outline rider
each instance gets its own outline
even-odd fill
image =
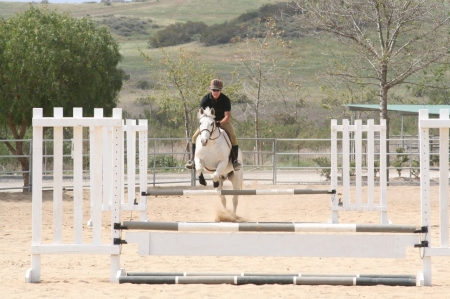
[[[238,159],[238,141],[231,122],[231,101],[225,94],[221,93],[223,86],[223,82],[218,79],[213,79],[210,84],[210,88],[211,92],[205,95],[201,100],[200,107],[204,109],[207,107],[214,108],[216,117],[215,116],[216,124],[227,132],[230,138],[232,146],[232,151],[231,151],[233,163],[233,167],[235,171],[239,170],[242,165]],[[196,140],[200,133],[200,129],[197,129],[192,138],[192,152],[194,158],[195,156]],[[195,169],[195,165],[193,161],[190,161],[184,166],[188,169]]]

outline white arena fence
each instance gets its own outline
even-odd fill
[[[105,254],[111,256],[110,280],[119,283],[222,283],[244,284],[248,283],[372,285],[380,284],[409,286],[414,285],[431,285],[431,257],[450,255],[448,235],[448,136],[450,124],[447,110],[441,111],[441,119],[430,120],[423,110],[420,115],[421,157],[421,203],[422,207],[421,224],[398,226],[383,223],[375,225],[343,224],[330,223],[321,225],[294,223],[285,224],[257,223],[238,224],[216,223],[209,224],[189,223],[153,223],[149,220],[121,223],[121,212],[129,206],[123,205],[124,153],[123,143],[124,129],[121,118],[121,109],[114,109],[112,117],[103,117],[100,109],[96,111],[93,118],[83,118],[81,108],[74,109],[74,118],[63,118],[62,109],[54,109],[54,117],[42,117],[42,109],[34,108],[33,121],[33,165],[32,240],[32,264],[25,277],[27,282],[37,282],[41,280],[41,254]],[[231,273],[220,274],[138,273],[128,272],[120,268],[120,247],[128,243],[137,243],[140,255],[280,256],[376,258],[404,258],[406,248],[418,248],[424,258],[422,268],[416,275],[372,275],[368,277],[361,275],[328,275],[299,273],[264,275],[251,273],[238,275]],[[42,243],[42,177],[42,164],[37,162],[42,156],[42,137],[43,127],[53,127],[55,131],[55,177],[53,200],[53,243]],[[62,197],[62,149],[62,127],[74,128],[74,185],[73,242],[62,243],[62,231],[63,215],[61,207]],[[440,223],[439,228],[441,239],[439,246],[432,247],[429,238],[431,227],[430,216],[429,175],[429,128],[440,128],[440,146],[441,163],[441,172],[440,191]],[[90,156],[90,164],[95,166],[90,179],[91,217],[93,227],[84,227],[82,221],[83,210],[82,161],[82,139],[83,127],[90,128],[93,152]],[[107,243],[102,243],[101,230],[102,206],[106,205],[110,213],[111,232]],[[343,201],[342,208],[367,210],[362,203],[354,205]],[[343,135],[352,130],[364,130],[361,123],[354,128],[342,123]],[[86,228],[92,231],[92,242],[83,243],[83,232]],[[332,216],[336,190],[322,190],[330,194]],[[104,172],[104,163],[111,164],[111,180]],[[105,137],[105,126],[112,137]],[[377,129],[368,122],[369,131]],[[304,192],[290,191],[300,197]],[[111,146],[104,152],[104,142]],[[147,192],[140,190],[142,196],[148,196]],[[177,232],[163,232],[159,230],[176,230]],[[120,233],[126,231],[123,240]],[[338,234],[342,231],[355,233]],[[350,155],[343,151],[342,156]],[[342,129],[334,124],[336,130]]]

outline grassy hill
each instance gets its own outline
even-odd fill
[[[184,22],[189,20],[202,21],[209,25],[226,21],[236,17],[245,12],[256,9],[265,4],[281,2],[272,0],[158,0],[150,0],[147,2],[136,2],[114,3],[110,6],[100,3],[64,4],[54,4],[50,3],[47,7],[60,11],[69,12],[75,17],[87,15],[94,17],[99,17],[107,15],[128,16],[143,18],[152,18],[157,24],[166,25],[176,22]],[[30,4],[21,2],[0,2],[0,17],[8,18],[20,11],[26,10]],[[42,4],[35,2],[36,6]]]
[[[202,21],[209,25],[220,23],[233,19],[246,12],[259,9],[263,4],[282,2],[269,0],[156,0],[142,3],[137,2],[115,3],[109,6],[99,3],[67,4],[48,4],[49,9],[69,13],[75,17],[88,16],[101,23],[114,21],[123,28],[127,22],[132,26],[139,22],[146,21],[145,34],[137,34],[133,31],[129,37],[115,34],[121,45],[121,52],[124,58],[120,66],[131,75],[132,81],[145,80],[151,80],[151,71],[148,65],[143,63],[143,59],[139,55],[138,48],[143,49],[153,57],[158,58],[160,54],[159,49],[147,49],[147,42],[150,34],[163,27],[176,22],[195,21]],[[313,80],[314,74],[321,68],[323,58],[317,50],[317,44],[315,40],[303,39],[292,42],[291,48],[297,57],[297,63],[293,70],[294,79],[303,82],[305,88],[312,87],[308,93],[318,91],[316,84]],[[206,52],[202,44],[194,42],[182,46],[186,49],[201,52],[203,60],[211,62],[212,66],[224,74],[232,70],[239,65],[234,58],[236,51],[236,45],[231,44],[208,47]],[[20,11],[26,10],[30,4],[26,3],[0,2],[0,17],[8,18]],[[124,106],[133,101],[134,96],[125,90],[120,101]],[[180,46],[166,48],[170,51],[178,51]],[[122,17],[122,25],[119,24]],[[38,3],[34,5],[42,5]]]
[[[138,48],[145,49],[153,57],[157,58],[160,54],[158,49],[147,49],[147,43],[149,36],[164,26],[177,22],[184,22],[190,20],[203,22],[209,25],[223,22],[233,19],[246,12],[259,9],[263,4],[281,2],[270,0],[152,0],[140,4],[139,2],[115,3],[109,6],[99,3],[67,4],[51,4],[47,5],[49,9],[69,13],[75,17],[88,16],[102,24],[114,20],[119,24],[122,17],[122,26],[128,22],[130,26],[143,21],[147,22],[145,30],[146,34],[137,34],[133,31],[130,36],[123,36],[116,34],[116,38],[120,41],[121,49],[124,59],[120,66],[134,78],[141,80],[148,80],[152,76],[148,66],[142,63],[142,59],[139,54]],[[234,60],[234,54],[236,50],[234,45],[227,45],[208,47],[208,51],[202,51],[203,46],[198,43],[183,45],[186,49],[204,52],[203,59],[212,62],[213,66],[225,72],[233,69],[237,64]],[[26,3],[0,2],[0,17],[8,18],[20,11],[26,10],[30,4]],[[296,73],[311,74],[311,65],[303,65],[304,69],[298,63]],[[312,49],[308,50],[308,42],[302,44],[306,47],[301,52],[314,52],[315,45],[310,45]],[[178,51],[180,45],[166,49],[172,51]],[[300,50],[300,43],[294,43],[293,48]],[[42,5],[38,3],[34,5]]]

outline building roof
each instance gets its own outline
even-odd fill
[[[388,103],[387,108],[388,111],[393,111],[398,112],[402,115],[418,115],[419,110],[424,109],[428,109],[429,115],[439,115],[441,109],[450,109],[450,105],[407,105],[409,104],[389,105]],[[349,104],[344,106],[348,107],[350,111],[380,111],[380,104]]]

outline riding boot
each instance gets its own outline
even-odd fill
[[[232,147],[233,165],[234,170],[236,171],[240,170],[240,169],[242,165],[240,161],[238,159],[238,145],[233,145]]]
[[[196,144],[194,142],[192,145],[192,160],[189,160],[185,166],[186,169],[195,169],[194,157],[195,157]]]

